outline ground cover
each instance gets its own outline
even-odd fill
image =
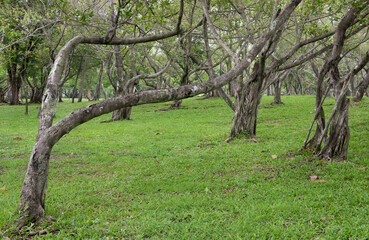
[[[33,239],[276,239],[364,239],[369,237],[369,174],[366,168],[369,164],[369,100],[353,105],[350,110],[351,139],[348,160],[343,162],[328,162],[312,158],[309,152],[299,153],[314,113],[314,96],[284,96],[282,105],[267,105],[273,98],[264,97],[259,112],[257,135],[254,141],[242,136],[228,143],[224,141],[229,135],[233,113],[221,99],[198,100],[198,98],[184,100],[182,109],[169,111],[156,111],[168,107],[169,103],[144,105],[133,108],[132,121],[115,122],[104,124],[99,123],[111,117],[106,115],[95,119],[77,128],[60,140],[53,150],[50,165],[49,185],[46,203],[47,212],[59,220],[49,227],[41,226],[51,231]],[[4,234],[10,234],[12,230],[9,224],[16,218],[16,211],[26,167],[36,137],[38,105],[31,105],[28,116],[24,116],[24,106],[13,106],[1,105],[0,110],[0,230]],[[86,102],[72,104],[68,100],[58,105],[57,120],[73,110],[90,103]],[[327,109],[333,108],[333,100],[329,99],[325,105]]]

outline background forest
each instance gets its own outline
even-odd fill
[[[141,145],[154,144],[137,142],[145,133],[108,139],[114,150],[101,157],[104,171],[117,162],[107,156],[133,157],[137,162],[129,166],[147,167],[149,173],[139,170],[125,176],[149,178],[166,168],[138,161],[137,156],[153,159],[164,158],[169,170],[180,167],[186,176],[178,177],[180,183],[189,179],[193,164],[204,171],[204,178],[194,174],[198,186],[181,187],[179,183],[168,181],[168,189],[161,187],[153,191],[175,192],[180,196],[188,194],[186,201],[202,191],[209,195],[216,194],[216,198],[201,196],[200,202],[214,201],[226,192],[254,189],[263,178],[266,182],[271,175],[273,183],[259,186],[266,191],[287,187],[281,181],[289,181],[287,175],[301,184],[324,183],[329,180],[318,175],[320,170],[335,180],[339,175],[325,173],[342,168],[343,180],[358,181],[354,188],[364,213],[367,209],[365,197],[357,193],[363,188],[360,176],[365,173],[365,166],[369,157],[363,144],[368,127],[367,102],[369,79],[369,9],[367,0],[340,1],[336,0],[279,0],[257,1],[250,0],[138,1],[131,0],[79,1],[57,0],[1,0],[0,5],[0,100],[2,145],[0,171],[2,190],[5,201],[10,201],[1,220],[5,230],[3,236],[53,234],[74,224],[68,221],[52,223],[54,218],[61,219],[67,210],[57,205],[57,198],[49,202],[46,197],[49,176],[57,179],[58,173],[49,170],[57,159],[70,165],[65,172],[74,171],[73,166],[94,153],[92,146],[106,137],[98,128],[125,131],[145,126],[157,136],[165,135],[166,130],[173,131],[173,146],[164,141],[154,148],[133,150]],[[261,211],[263,216],[271,219],[265,232],[248,227],[251,235],[245,235],[242,225],[247,213],[233,209],[232,220],[221,213],[214,227],[218,231],[201,235],[200,229],[193,230],[190,223],[201,208],[184,212],[185,202],[175,215],[169,222],[188,224],[180,232],[199,234],[197,238],[248,238],[291,237],[296,229],[305,229],[299,238],[310,238],[322,235],[360,238],[369,234],[365,230],[354,233],[346,229],[348,223],[334,220],[330,226],[327,219],[336,215],[322,207],[315,208],[322,216],[317,220],[332,227],[329,231],[300,226],[303,206],[299,204],[293,205],[297,212],[291,224],[293,230],[283,233],[282,228],[293,214],[282,215],[282,223],[264,212],[264,205],[258,207],[251,215]],[[99,236],[125,238],[186,238],[173,233],[170,226],[145,225],[146,220],[136,218],[131,224],[143,225],[136,229],[128,227],[122,232],[108,228],[109,234]],[[76,138],[83,142],[94,135],[94,141],[73,150],[69,144],[63,152],[58,146],[75,131],[80,131],[82,123],[87,134]],[[33,149],[24,146],[23,152],[6,142],[23,140],[31,131],[35,144]],[[224,235],[218,221],[224,221],[228,224],[235,221],[242,231]],[[175,161],[185,164],[179,167],[166,156],[172,152],[197,147]],[[130,183],[135,192],[130,192],[133,200],[154,193]],[[16,125],[28,117],[33,125],[23,131],[15,131],[7,122]],[[212,189],[208,186],[206,173],[219,174],[219,184]],[[9,169],[22,166],[22,181],[13,182],[14,189],[9,190],[9,180],[20,174]],[[100,178],[108,184],[118,181],[114,174],[97,173],[95,180]],[[162,184],[158,179],[177,179],[172,172],[148,182],[137,181],[145,185]],[[91,157],[83,171],[89,169],[99,171],[99,157]],[[109,186],[113,191],[95,190],[111,197],[124,190]],[[282,129],[274,128],[274,124],[293,127],[293,137]],[[322,188],[333,194],[332,189],[344,183],[339,181],[337,185],[322,184]],[[341,192],[335,206],[342,204],[350,197]],[[222,122],[215,130],[205,123],[216,122],[219,116]],[[182,115],[191,115],[195,108],[203,110],[190,118],[180,120]],[[238,148],[229,159],[229,167],[224,158],[230,153],[232,146]],[[152,122],[141,122],[146,108]],[[230,174],[219,173],[217,159]],[[207,225],[203,229],[211,227],[211,218],[201,215]],[[298,173],[290,174],[290,166],[301,167]],[[54,167],[64,176],[72,177],[64,172],[64,167]],[[29,160],[26,176],[22,185],[25,164]],[[234,194],[231,201],[241,201],[241,196]],[[98,223],[90,213],[88,222]],[[92,231],[85,237],[92,238],[98,233]],[[20,200],[11,199],[19,193],[22,187]],[[73,229],[69,234],[85,236]],[[9,213],[16,209],[17,201],[19,210],[15,215]],[[186,135],[200,131],[202,136]],[[76,225],[85,224],[84,220],[76,220]],[[196,100],[181,100],[200,95]],[[107,214],[102,221],[111,223]],[[19,159],[18,163],[11,164],[10,159]],[[255,166],[261,166],[262,172],[255,171]],[[175,126],[179,121],[185,121],[185,125]],[[358,214],[358,224],[365,218]],[[241,172],[247,175],[236,181]],[[128,145],[113,146],[121,141]],[[342,213],[350,219],[349,210]],[[55,179],[49,186],[67,184],[54,183]],[[353,161],[346,162],[351,153]],[[22,109],[28,116],[20,116]],[[274,135],[278,143],[271,143]],[[255,199],[246,202],[252,206]],[[163,216],[158,213],[159,223]],[[306,223],[313,226],[314,220]],[[152,103],[156,105],[136,106]],[[309,204],[308,209],[317,207]],[[251,152],[258,152],[253,158]],[[87,188],[94,188],[91,182]],[[312,196],[314,191],[306,190]],[[84,205],[89,200],[81,200]]]

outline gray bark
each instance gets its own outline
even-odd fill
[[[99,100],[101,95],[101,90],[103,77],[104,67],[104,62],[101,62],[100,67],[98,78],[98,79],[95,90],[94,100]]]
[[[369,83],[369,70],[366,74],[365,78],[361,81],[357,87],[357,89],[355,95],[353,99],[354,102],[358,102],[361,101],[365,93],[368,89]]]
[[[83,64],[81,76],[81,80],[79,89],[78,102],[81,102],[83,97],[84,89],[84,83],[86,75],[86,68],[87,58],[85,55],[83,58]]]
[[[310,142],[307,141],[309,134],[305,141],[304,148],[307,142],[317,152],[319,157],[331,160],[335,158],[346,159],[350,135],[348,120],[349,100],[346,95],[349,86],[353,78],[365,65],[369,60],[369,56],[368,51],[355,68],[351,70],[347,76],[343,78],[340,77],[339,63],[342,59],[342,52],[344,45],[346,32],[355,22],[355,20],[361,10],[353,6],[347,13],[340,22],[336,30],[333,42],[333,47],[331,55],[326,61],[321,71],[318,80],[318,84],[328,73],[329,82],[333,87],[336,103],[325,126],[323,121],[317,125],[324,125],[319,127],[324,129],[319,129]],[[320,114],[323,115],[322,106],[324,99],[320,101],[317,99],[316,106],[319,101],[320,103],[316,111],[313,122]],[[325,95],[329,92],[327,90]]]

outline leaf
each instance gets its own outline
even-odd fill
[[[252,138],[252,140],[254,143],[258,143],[258,141],[254,138]]]
[[[364,167],[363,166],[362,171],[365,171],[367,169]]]
[[[270,156],[273,158],[271,159],[275,159],[279,156],[275,155]]]
[[[326,217],[321,217],[320,219],[324,221],[326,221]]]
[[[318,176],[310,176],[310,180],[312,180],[313,181],[318,179]]]
[[[187,172],[191,173],[195,170],[190,170]]]
[[[6,186],[5,186],[1,188],[0,189],[1,190],[5,190],[6,188]]]

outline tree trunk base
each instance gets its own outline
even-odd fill
[[[181,107],[182,101],[183,100],[175,100],[171,105],[169,108],[170,109],[177,109]]]

